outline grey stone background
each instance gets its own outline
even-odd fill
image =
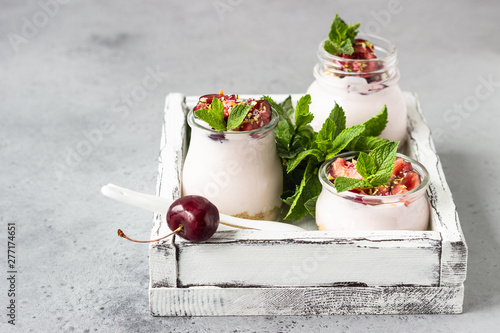
[[[496,1],[260,1],[238,0],[202,1],[106,1],[50,0],[30,1],[0,0],[0,233],[0,332],[193,332],[198,331],[267,332],[493,332],[500,325],[499,248],[500,239],[498,167],[499,163],[500,58],[499,25],[500,3]],[[318,42],[325,38],[336,11],[349,23],[362,22],[366,29],[394,42],[399,50],[402,89],[418,93],[456,203],[470,252],[463,315],[279,317],[154,318],[148,312],[148,247],[124,241],[116,236],[118,226],[138,238],[148,238],[152,214],[103,198],[99,187],[110,182],[147,193],[154,193],[164,98],[170,91],[196,95],[222,90],[233,93],[304,93],[312,80]],[[16,306],[16,326],[7,324],[7,223],[16,223]]]

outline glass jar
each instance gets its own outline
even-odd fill
[[[278,156],[274,136],[274,130],[279,119],[278,114],[273,110],[272,120],[263,127],[249,131],[230,131],[222,132],[211,129],[203,122],[195,118],[192,109],[187,116],[188,123],[191,128],[191,135],[188,152],[184,163],[182,179],[182,187],[183,195],[201,195],[207,198],[216,205],[221,213],[244,218],[260,220],[275,220],[282,202],[280,198],[283,187],[283,174],[281,163]]]
[[[347,127],[362,123],[375,115],[386,105],[388,112],[388,123],[381,136],[392,141],[404,141],[406,137],[407,111],[405,100],[398,83],[400,75],[397,65],[397,49],[391,42],[373,35],[359,34],[358,37],[373,43],[375,49],[376,59],[359,60],[355,59],[347,59],[333,55],[324,50],[324,41],[320,43],[317,55],[319,59],[319,63],[315,65],[313,72],[315,79],[306,92],[311,95],[312,102],[309,108],[315,117],[311,124],[315,130],[319,131],[323,123],[336,103],[343,107],[346,117]],[[346,68],[372,68],[372,71],[347,71]]]
[[[320,230],[427,230],[430,216],[430,206],[425,194],[429,184],[429,174],[422,164],[402,154],[396,154],[413,165],[413,170],[421,176],[421,183],[418,187],[403,194],[384,196],[376,196],[359,194],[348,191],[337,193],[335,187],[328,178],[331,163],[339,157],[349,161],[358,156],[359,152],[347,152],[336,156],[323,164],[320,168],[318,176],[322,185],[322,190],[316,204],[316,222]]]

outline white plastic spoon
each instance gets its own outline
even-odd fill
[[[141,193],[112,184],[109,184],[102,187],[101,191],[103,195],[114,200],[153,212],[162,214],[166,214],[173,201],[166,198]],[[270,231],[303,231],[305,230],[295,225],[273,221],[251,220],[239,218],[224,214],[220,214],[220,223],[225,223],[226,225],[220,224],[218,230],[232,230],[236,229],[227,225],[233,225],[241,228],[245,228]]]

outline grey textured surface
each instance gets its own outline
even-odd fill
[[[158,332],[230,331],[353,332],[489,332],[500,325],[500,292],[498,263],[500,259],[499,183],[494,174],[500,162],[500,112],[500,44],[498,38],[500,3],[496,1],[401,1],[393,14],[388,15],[391,1],[256,1],[230,0],[189,2],[185,1],[60,1],[56,8],[54,0],[29,1],[0,1],[0,199],[1,243],[0,262],[0,332]],[[99,187],[110,182],[147,193],[154,193],[164,99],[167,93],[177,91],[195,95],[221,90],[238,93],[302,93],[311,82],[317,44],[325,37],[336,11],[349,22],[359,21],[398,45],[402,89],[418,93],[455,199],[469,249],[464,314],[448,316],[248,317],[212,318],[154,318],[148,312],[148,248],[116,237],[118,227],[139,238],[148,238],[151,221],[149,213],[101,197]],[[7,324],[7,223],[16,223],[17,305],[16,326]]]

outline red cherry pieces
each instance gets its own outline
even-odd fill
[[[224,106],[224,115],[226,123],[231,109],[235,106],[239,104],[253,105],[240,126],[232,131],[250,131],[265,126],[271,121],[272,113],[270,104],[265,100],[256,100],[252,98],[243,101],[236,95],[224,95],[222,92],[218,94],[210,94],[201,96],[198,103],[193,110],[196,111],[202,109],[208,108],[212,102],[214,98],[220,99]]]
[[[379,70],[382,63],[371,59],[377,59],[375,52],[375,46],[370,42],[363,39],[355,39],[353,46],[354,52],[351,54],[340,54],[337,56],[349,60],[345,61],[336,60],[335,62],[340,66],[342,71],[352,73],[358,73],[362,77],[367,79],[370,81],[376,79],[376,75],[372,74],[373,72]]]
[[[154,240],[142,241],[135,240],[128,237],[119,229],[117,234],[120,236],[134,242],[144,243],[155,242],[175,234],[187,240],[195,242],[201,242],[210,238],[217,230],[219,223],[219,212],[215,205],[205,198],[201,196],[193,195],[188,195],[180,198],[174,201],[168,210],[166,218],[168,226],[173,232],[165,236]]]
[[[413,170],[412,164],[399,157],[397,157],[394,162],[395,166],[389,182],[387,185],[378,186],[372,189],[352,189],[351,192],[368,195],[377,196],[384,196],[402,194],[417,188],[421,183],[421,179],[419,174]],[[358,179],[363,179],[363,177],[357,172],[355,163],[347,161],[342,158],[338,158],[331,164],[329,173],[332,184],[336,177],[344,177]]]

